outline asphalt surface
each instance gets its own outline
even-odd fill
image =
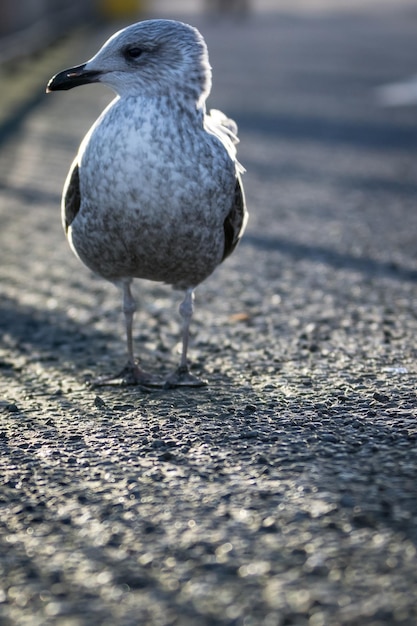
[[[247,170],[244,180],[251,217],[247,233],[236,253],[198,290],[190,353],[194,370],[210,380],[205,389],[145,391],[139,388],[91,388],[85,383],[95,376],[111,373],[124,364],[123,323],[117,289],[94,276],[71,254],[61,230],[59,204],[63,181],[80,139],[111,96],[103,87],[94,86],[42,97],[11,108],[0,129],[0,322],[3,335],[0,348],[0,624],[26,626],[148,625],[163,626],[256,626],[415,625],[417,620],[417,429],[416,420],[417,250],[417,108],[383,109],[375,101],[374,88],[417,72],[417,13],[413,9],[379,12],[258,14],[243,22],[193,20],[208,40],[215,83],[209,104],[234,116],[240,127],[240,158]],[[178,359],[180,295],[161,285],[142,282],[135,288],[140,304],[135,323],[135,347],[148,369],[168,373]],[[109,34],[100,28],[69,39],[64,52],[53,50],[34,62],[41,88],[53,72],[86,59]],[[24,68],[9,75],[8,94],[32,71]]]

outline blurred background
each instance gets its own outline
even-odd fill
[[[17,266],[28,258],[17,253],[24,231],[32,248],[40,210],[44,210],[47,229],[57,229],[47,238],[61,247],[63,239],[57,214],[63,181],[82,136],[114,94],[101,85],[45,97],[45,84],[54,73],[90,59],[111,33],[128,23],[151,17],[182,19],[199,27],[208,44],[213,73],[213,88],[207,106],[221,109],[239,123],[239,157],[246,169],[245,184],[251,217],[242,248],[248,259],[253,254],[251,269],[267,264],[266,276],[275,263],[278,288],[267,288],[282,293],[282,263],[301,257],[308,265],[300,274],[308,276],[318,258],[327,268],[342,267],[364,275],[402,268],[409,279],[417,269],[417,252],[415,241],[417,226],[417,105],[411,98],[404,106],[385,106],[380,87],[405,82],[417,72],[417,0],[19,0],[0,0],[0,220],[8,221],[17,232],[2,270],[18,293]],[[11,196],[17,202],[23,224],[9,220]],[[32,229],[27,218],[28,206],[37,206]],[[78,269],[77,262],[65,248],[65,262]],[[297,278],[302,294],[311,294],[311,285],[303,286]]]
[[[19,0],[0,0],[0,147],[6,155],[0,173],[0,188],[9,190],[18,183],[27,195],[33,182],[27,162],[18,155],[11,179],[11,149],[17,150],[21,138],[34,159],[45,156],[30,133],[35,108],[50,127],[39,143],[47,142],[50,147],[54,106],[69,106],[69,116],[76,118],[77,124],[69,130],[69,118],[65,125],[72,140],[63,146],[63,162],[53,181],[54,204],[58,206],[62,180],[82,135],[113,95],[104,85],[45,98],[46,81],[60,69],[88,60],[115,30],[140,19],[159,17],[187,20],[201,30],[208,44],[213,72],[213,88],[207,106],[220,108],[237,121],[240,135],[239,157],[247,169],[246,182],[249,205],[254,207],[249,227],[253,243],[260,232],[269,233],[272,219],[283,238],[295,238],[309,249],[313,242],[327,249],[332,234],[331,250],[375,259],[389,255],[390,263],[405,265],[416,260],[414,216],[417,194],[417,175],[415,155],[417,150],[417,94],[413,77],[417,72],[417,0]],[[45,194],[45,182],[35,184]],[[389,196],[395,191],[402,200]],[[60,124],[63,112],[56,114]],[[275,243],[282,250],[282,240]]]
[[[124,20],[128,21],[163,14],[167,17],[190,13],[205,13],[212,16],[229,15],[240,17],[247,16],[252,12],[305,12],[329,10],[359,10],[372,7],[376,10],[403,5],[416,6],[416,0],[328,0],[21,0],[17,3],[13,0],[3,0],[0,4],[0,62],[4,62],[26,54],[36,52],[53,42],[76,25],[93,19]]]

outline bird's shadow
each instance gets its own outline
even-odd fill
[[[64,371],[72,368],[68,365],[75,361],[81,353],[96,355],[106,349],[108,342],[114,340],[113,334],[101,332],[93,324],[83,325],[72,319],[62,311],[37,308],[20,302],[8,296],[3,296],[0,303],[0,317],[2,321],[1,327],[2,331],[1,344],[3,356],[0,360],[0,367],[5,368],[10,367],[19,369],[20,365],[16,365],[17,358],[28,361],[59,362],[59,368]]]
[[[121,337],[121,327],[117,326],[114,332],[104,332],[96,327],[94,323],[85,324],[70,317],[62,310],[41,309],[23,304],[8,296],[3,296],[0,303],[1,334],[0,341],[0,369],[5,375],[18,374],[31,363],[42,363],[43,368],[63,377],[76,378],[79,382],[97,390],[101,388],[128,389],[133,385],[115,384],[103,385],[95,387],[93,381],[121,369],[125,357],[123,341]],[[175,358],[169,359],[170,363],[166,363],[166,354],[163,360],[153,351],[142,346],[143,355],[149,370],[163,378],[176,368]],[[144,392],[160,395],[168,395],[178,390],[167,387],[143,388]],[[197,360],[195,370],[204,369],[204,364]],[[195,387],[194,391],[204,391],[204,387]],[[120,349],[116,346],[120,342]]]
[[[367,256],[357,256],[348,253],[340,252],[331,247],[310,244],[299,242],[282,237],[271,236],[266,234],[248,233],[242,240],[242,246],[251,246],[269,252],[277,252],[294,260],[309,258],[313,261],[319,261],[336,269],[349,269],[360,273],[364,276],[369,278],[384,276],[397,280],[415,283],[417,279],[417,269],[401,265],[393,261],[387,260],[380,260]]]

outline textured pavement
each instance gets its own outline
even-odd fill
[[[417,108],[384,109],[377,106],[374,88],[417,72],[417,11],[408,8],[381,12],[256,14],[251,20],[211,22],[192,16],[208,41],[215,81],[209,104],[235,117],[241,130],[240,159],[247,169],[244,180],[251,217],[247,233],[235,254],[198,290],[190,354],[194,369],[211,381],[207,389],[144,391],[139,388],[88,388],[88,379],[115,371],[124,361],[123,323],[117,289],[89,273],[70,252],[61,229],[59,207],[62,184],[81,137],[112,95],[99,85],[25,101],[24,97],[0,119],[0,329],[0,625],[36,626],[145,625],[312,626],[415,625],[417,618],[417,403],[416,399],[417,269]],[[136,291],[140,306],[135,323],[135,346],[149,370],[165,374],[178,360],[180,295],[163,286],[138,281]],[[80,33],[35,61],[41,90],[53,72],[86,59],[109,34],[105,28]],[[9,83],[9,95],[29,74],[24,68]]]

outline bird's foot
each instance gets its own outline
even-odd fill
[[[186,387],[198,387],[207,386],[208,382],[190,373],[187,365],[180,365],[175,372],[168,377],[165,382],[165,388]]]
[[[146,387],[165,387],[165,381],[158,377],[143,371],[136,363],[134,364],[128,363],[118,374],[98,378],[91,382],[91,387],[97,387],[110,385],[117,386],[125,386],[136,385]]]

